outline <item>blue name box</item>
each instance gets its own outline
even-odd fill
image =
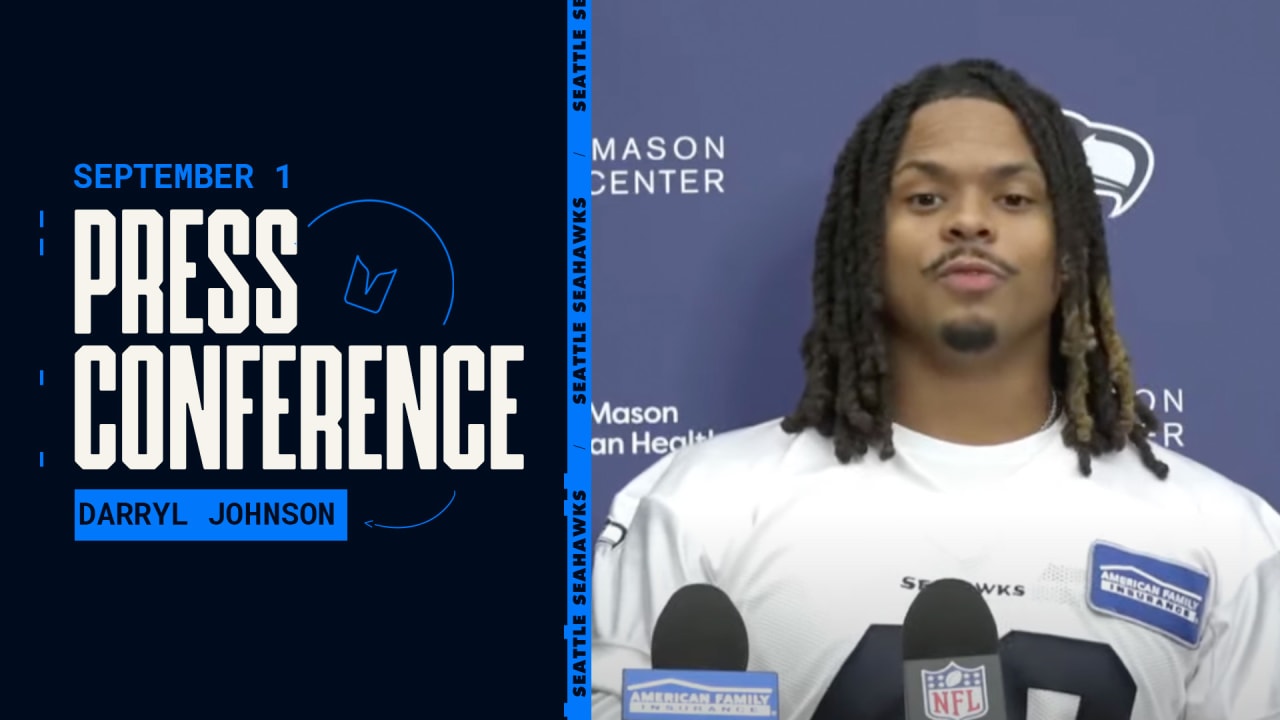
[[[75,541],[346,541],[348,530],[347,491],[342,489],[281,490],[277,489],[156,489],[138,490],[116,489],[76,489],[74,496]]]

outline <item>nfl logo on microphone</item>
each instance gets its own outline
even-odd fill
[[[967,668],[952,662],[939,671],[922,670],[925,715],[932,720],[974,720],[984,717],[988,713],[986,667]]]

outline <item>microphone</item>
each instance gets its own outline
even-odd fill
[[[711,715],[735,717],[779,717],[777,673],[768,672],[746,672],[749,658],[748,636],[743,618],[727,595],[712,585],[695,584],[682,587],[674,593],[656,620],[651,640],[652,669],[624,669],[623,675],[622,720],[648,720],[659,716],[667,720],[704,720]]]
[[[966,581],[943,578],[923,588],[908,609],[903,625],[904,689],[907,720],[937,720],[941,718],[997,720],[1007,720],[1001,664],[998,655],[998,633],[992,613],[979,591]]]
[[[694,584],[682,587],[673,594],[655,622],[651,643],[652,664],[655,669],[745,671],[748,665],[749,653],[748,636],[743,618],[728,596],[714,585]]]

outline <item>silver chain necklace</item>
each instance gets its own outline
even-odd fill
[[[1058,396],[1055,390],[1051,395],[1051,406],[1047,418],[1037,432],[1042,432],[1052,426],[1056,420],[1059,411]]]

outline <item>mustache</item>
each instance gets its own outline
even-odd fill
[[[943,267],[953,261],[964,257],[976,259],[990,264],[997,268],[1007,276],[1013,276],[1018,274],[1018,269],[1001,259],[977,246],[956,246],[942,254],[923,268],[922,273],[927,276],[937,276]]]

